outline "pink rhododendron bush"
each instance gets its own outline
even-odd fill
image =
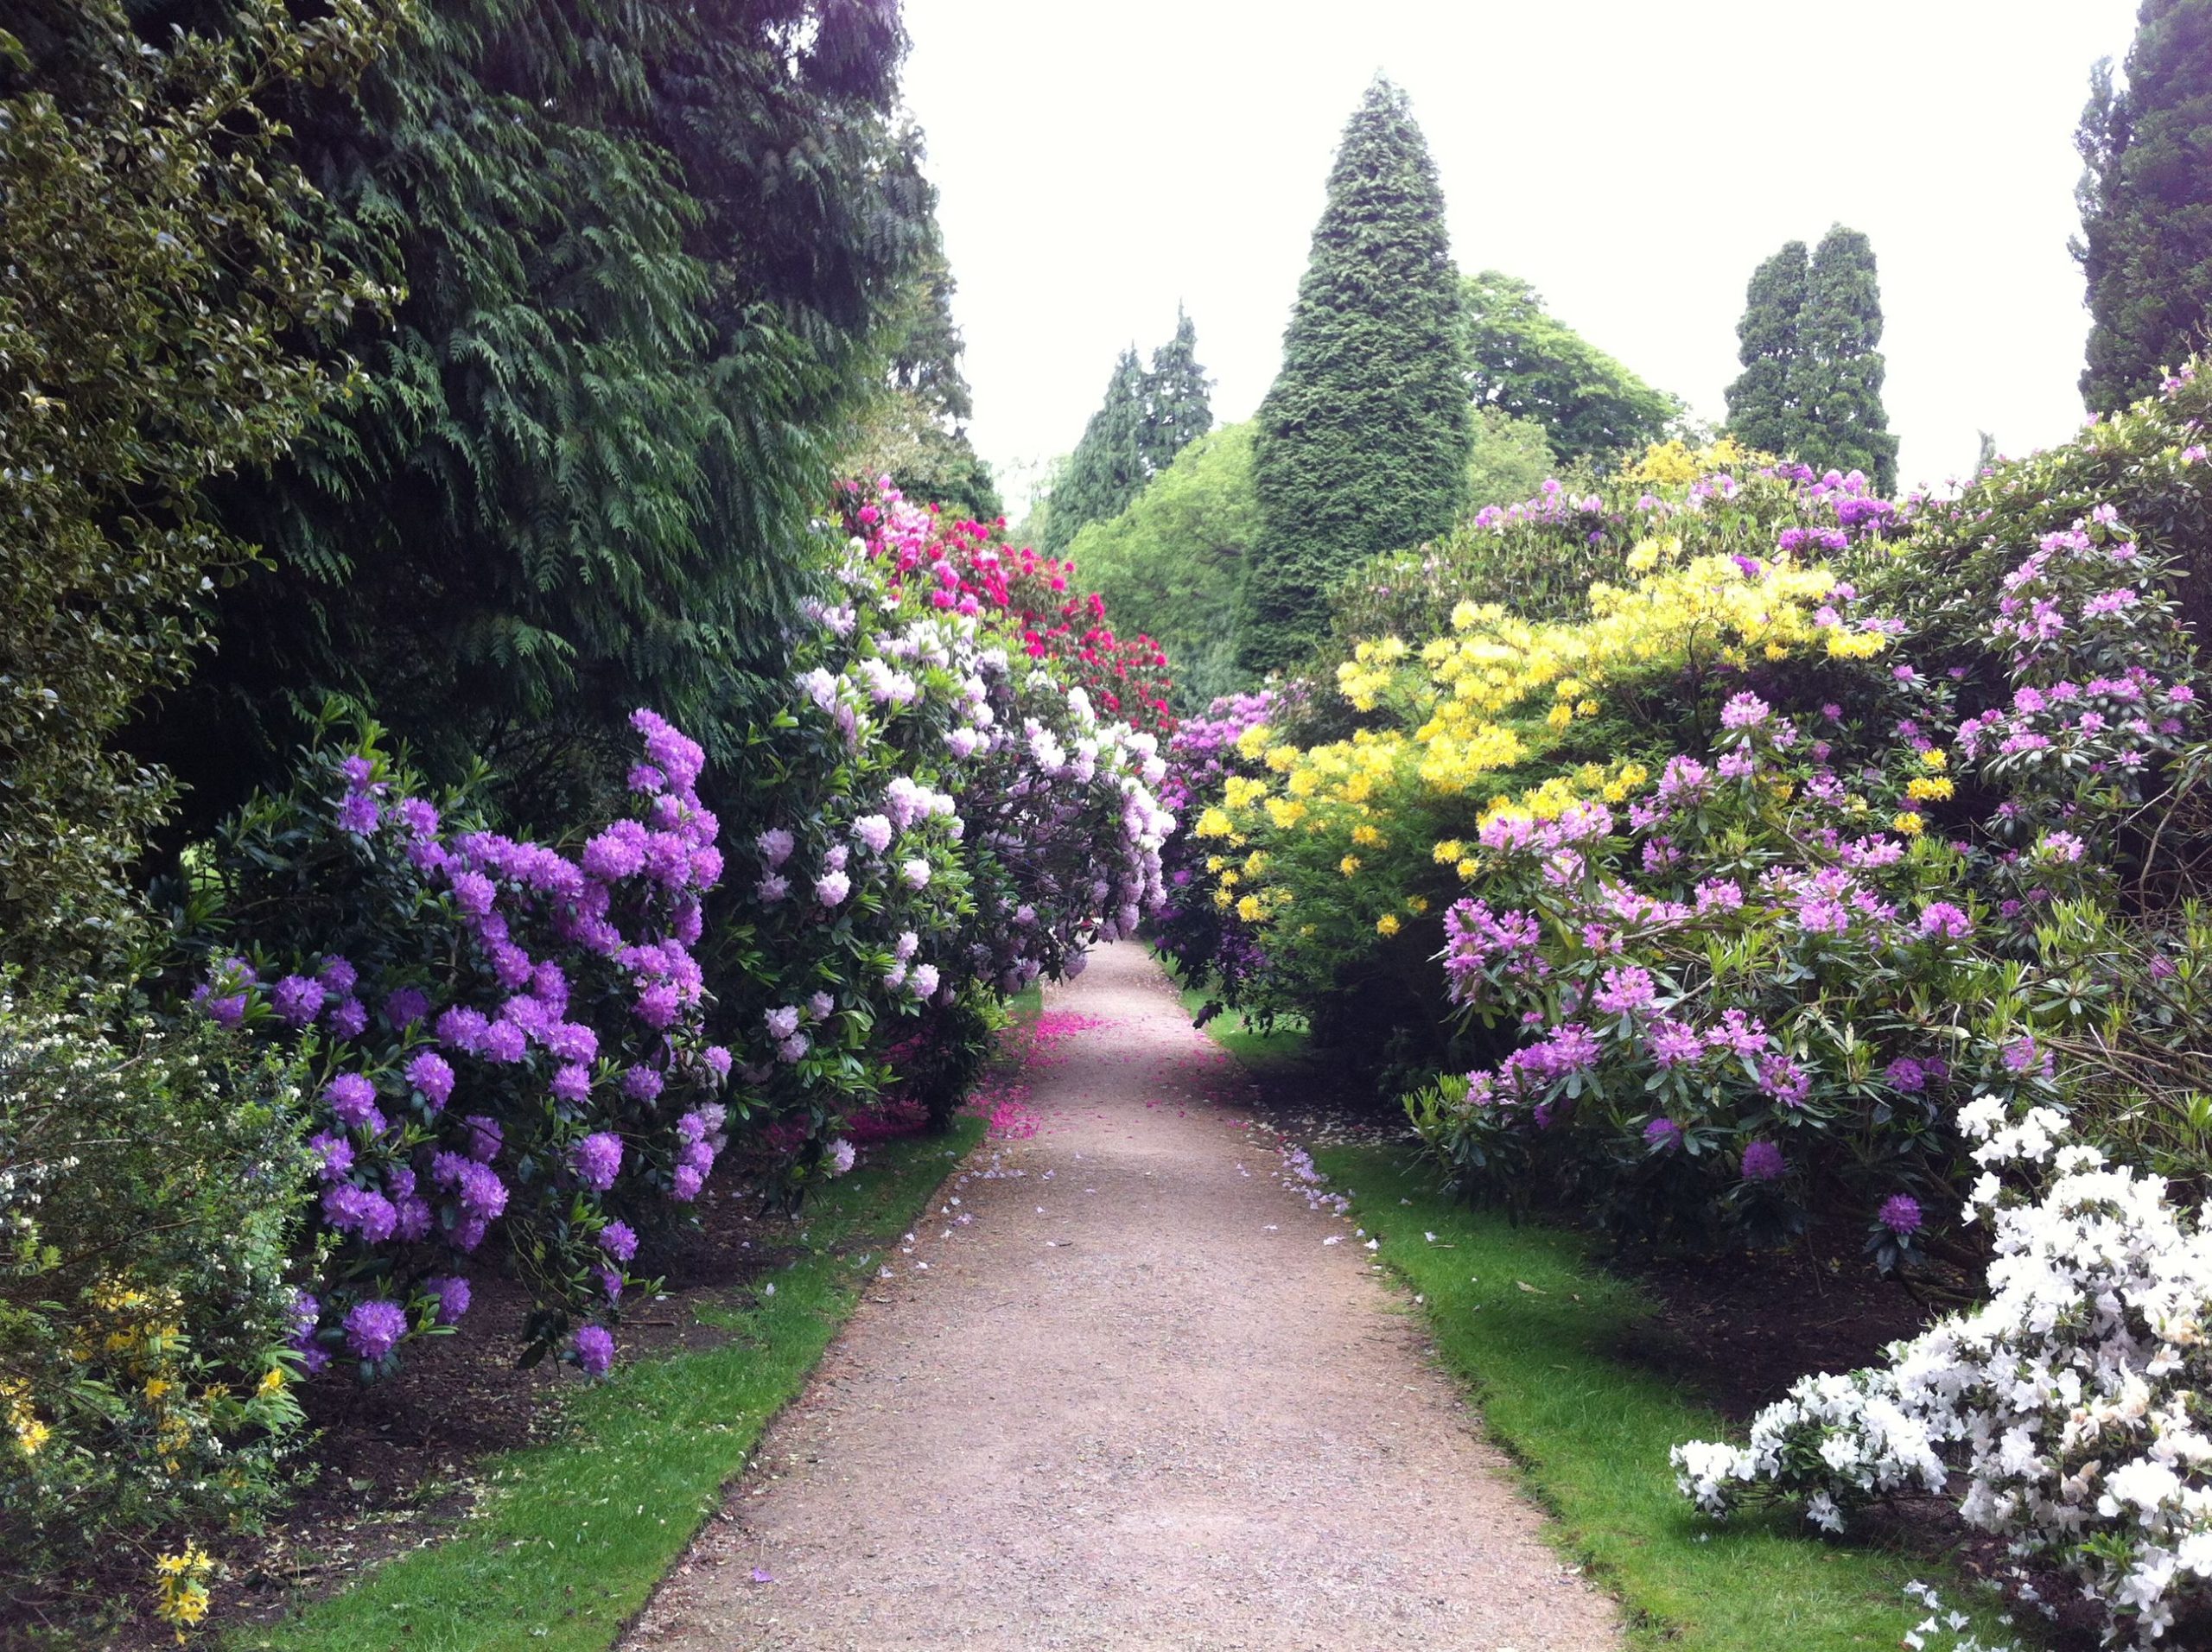
[[[1999,466],[1952,499],[1874,499],[1862,481],[1725,451],[1668,455],[1582,499],[1560,491],[1478,520],[1440,556],[1393,560],[1360,599],[1387,620],[1444,616],[1431,635],[1357,635],[1308,701],[1243,704],[1169,754],[1193,793],[1168,922],[1187,971],[1256,1013],[1294,1013],[1369,1051],[1402,1081],[1413,1123],[1448,1178],[1473,1196],[1584,1211],[1624,1241],[1707,1254],[1851,1231],[1883,1272],[1993,1253],[1989,1306],[1897,1350],[1892,1370],[1810,1381],[1760,1421],[1749,1447],[1686,1447],[1684,1485],[1716,1511],[1751,1488],[1801,1493],[1823,1524],[1855,1502],[1967,1480],[1966,1517],[2078,1573],[2124,1630],[2150,1638],[2205,1600],[2212,1486],[2199,1395],[2209,1248],[2190,1212],[2212,1175],[2212,928],[2201,908],[2208,755],[2196,656],[2178,606],[2212,556],[2207,388],[2195,372],[2058,450]],[[1525,619],[1493,582],[1553,543],[1602,568],[1583,600]],[[2013,1172],[2070,1138],[2047,1185]]]

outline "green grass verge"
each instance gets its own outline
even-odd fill
[[[773,1275],[775,1293],[750,1307],[701,1307],[700,1318],[735,1333],[721,1347],[624,1365],[607,1383],[578,1392],[565,1410],[566,1437],[559,1443],[505,1454],[481,1465],[486,1491],[470,1517],[451,1535],[384,1566],[351,1589],[278,1625],[236,1631],[227,1640],[233,1652],[380,1652],[384,1648],[461,1652],[602,1652],[718,1504],[722,1485],[743,1466],[766,1423],[798,1390],[879,1264],[877,1254],[910,1226],[958,1158],[981,1138],[982,1121],[962,1117],[948,1136],[884,1144],[861,1169],[817,1192],[807,1206],[805,1255]]]
[[[1420,1295],[1444,1361],[1471,1388],[1490,1434],[1522,1463],[1529,1485],[1560,1522],[1554,1536],[1628,1606],[1633,1645],[1688,1652],[1828,1652],[1892,1647],[1923,1617],[1901,1593],[1914,1577],[1936,1584],[1950,1604],[1974,1610],[1984,1640],[2033,1642],[2027,1630],[2003,1626],[1944,1564],[1865,1544],[1828,1543],[1811,1534],[1794,1514],[1769,1509],[1717,1527],[1694,1515],[1675,1490],[1667,1452],[1683,1439],[1726,1437],[1730,1425],[1679,1383],[1621,1355],[1624,1337],[1652,1310],[1642,1293],[1599,1267],[1584,1236],[1467,1207],[1438,1195],[1432,1173],[1405,1149],[1340,1147],[1315,1152],[1316,1165],[1354,1197],[1354,1217],[1382,1243],[1378,1255]]]
[[[1309,1032],[1301,1021],[1279,1020],[1273,1031],[1264,1033],[1255,1030],[1241,1012],[1232,1008],[1223,1011],[1206,1024],[1206,1031],[1221,1046],[1249,1066],[1264,1066],[1294,1061],[1305,1052]],[[1181,1001],[1194,1020],[1209,1000],[1210,993],[1203,988],[1185,987],[1179,989]]]

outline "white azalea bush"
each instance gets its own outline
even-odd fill
[[[2171,1200],[2164,1179],[2110,1163],[2099,1150],[2070,1140],[2063,1113],[2041,1102],[2019,1110],[1992,1094],[1962,1109],[1957,1121],[1981,1169],[1966,1210],[1993,1230],[1988,1302],[1890,1347],[1887,1365],[1843,1376],[1809,1376],[1754,1420],[1747,1443],[1690,1442],[1671,1454],[1681,1492],[1716,1519],[1752,1497],[1791,1497],[1825,1531],[1841,1531],[1847,1511],[1897,1494],[1941,1494],[1961,1476],[1959,1512],[1974,1527],[2010,1539],[2015,1555],[2063,1567],[2111,1612],[2111,1636],[2148,1646],[2212,1605],[2212,1415],[2206,1388],[2212,1374],[2212,1234]]]

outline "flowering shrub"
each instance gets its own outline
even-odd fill
[[[273,1496],[299,1411],[291,1392],[298,1361],[284,1346],[292,1325],[293,1290],[285,1274],[309,1162],[296,1130],[297,1083],[284,1062],[256,1059],[234,1035],[206,1023],[170,1032],[103,1005],[71,1010],[24,999],[12,982],[0,995],[0,1573],[10,1597],[28,1604],[111,1575],[98,1563],[168,1524],[245,1517]],[[205,1604],[187,1565],[162,1597],[181,1627]],[[149,1576],[157,1556],[141,1551]]]
[[[1991,1301],[1889,1348],[1887,1365],[1841,1376],[1808,1376],[1754,1420],[1746,1446],[1693,1441],[1673,1451],[1680,1488],[1706,1514],[1722,1518],[1750,1496],[1795,1497],[1818,1528],[1840,1532],[1848,1511],[1897,1493],[1943,1494],[1955,1470],[1966,1475],[1959,1511],[1971,1525],[2010,1539],[2014,1553],[2067,1568],[2142,1646],[2164,1638],[2183,1617],[2212,1611],[2212,1446],[2202,1400],[2212,1374],[2204,1325],[2212,1314],[2212,1236],[2173,1206],[2160,1179],[2110,1164],[2098,1149],[2069,1141],[2063,1112],[2032,1097],[1989,1088],[1958,1114],[1981,1174],[1967,1201],[1968,1217],[1992,1223]]]
[[[710,971],[727,1005],[759,1005],[735,1016],[732,1040],[753,1105],[771,1119],[793,1185],[802,1186],[853,1110],[874,1101],[887,1083],[941,1123],[957,1105],[985,1051],[995,994],[1080,969],[1085,945],[1131,932],[1162,895],[1160,848],[1172,823],[1150,791],[1165,772],[1154,735],[1100,715],[1080,681],[1091,663],[1055,651],[1017,600],[1023,578],[998,578],[989,539],[909,505],[887,487],[859,511],[872,530],[830,550],[831,592],[812,606],[812,628],[793,641],[794,689],[785,712],[752,744],[745,798],[761,826],[737,852],[743,868],[716,936]]]
[[[1173,729],[1166,655],[1149,637],[1119,638],[1108,622],[1103,598],[1073,588],[1076,565],[1004,543],[998,525],[947,517],[934,506],[923,508],[906,500],[884,480],[871,491],[857,482],[847,483],[847,531],[861,540],[869,558],[881,567],[889,593],[903,597],[910,588],[933,609],[968,615],[989,613],[1030,658],[1057,662],[1068,685],[1082,688],[1098,710],[1143,731],[1164,735]]]
[[[524,1329],[527,1358],[553,1351],[578,1324],[615,1318],[640,1226],[697,1198],[724,1140],[729,1052],[707,1040],[702,971],[690,952],[703,930],[702,897],[722,875],[715,820],[699,803],[700,748],[649,711],[634,716],[645,753],[628,778],[636,812],[558,849],[491,832],[464,795],[430,800],[404,765],[378,748],[374,729],[309,758],[294,791],[257,799],[217,836],[199,887],[189,938],[208,963],[194,999],[200,1014],[293,1051],[309,1077],[319,1195],[313,1210],[317,1276],[298,1297],[294,1341],[308,1371],[350,1357],[365,1377],[385,1371],[405,1338],[459,1320],[487,1238],[531,1287],[537,1306]],[[571,1341],[563,1355],[588,1372],[606,1369],[604,1332]]]
[[[1615,581],[1592,585],[1584,619],[1535,621],[1463,600],[1439,636],[1357,643],[1334,685],[1354,720],[1348,735],[1300,746],[1262,724],[1237,736],[1243,760],[1192,823],[1219,911],[1236,913],[1265,961],[1232,977],[1243,1001],[1273,1007],[1436,1026],[1430,1071],[1471,1056],[1477,1067],[1413,1096],[1415,1122],[1463,1184],[1521,1197],[1548,1186],[1638,1236],[1768,1242],[1805,1224],[1819,1198],[1855,1212],[1878,1266],[1913,1261],[1962,1157],[1950,1108],[1974,1086],[2100,1045],[2101,1087],[2076,1087],[2126,1131],[2138,1115],[2170,1116],[2201,1060],[2145,1057],[2201,1028],[2202,920],[2178,903],[2120,918],[2111,905],[2125,867],[2137,886],[2186,891],[2160,829],[2196,772],[2194,669],[2166,588],[2174,557],[2112,500],[2067,495],[2031,508],[2004,467],[1953,503],[1873,499],[1860,480],[1773,467],[1647,485]],[[2202,393],[2180,380],[2164,398],[2089,433],[2129,503],[2157,504],[2163,522],[2196,520]],[[1608,512],[1550,495],[1477,531],[1556,535]]]

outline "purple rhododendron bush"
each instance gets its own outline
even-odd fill
[[[1695,1446],[1677,1455],[1685,1490],[1714,1514],[1758,1491],[1800,1495],[1821,1526],[1873,1496],[1967,1485],[1960,1512],[2105,1602],[2117,1635],[2155,1641],[2212,1605],[2212,1436],[2203,1433],[2202,1328],[2212,1308],[2212,1239],[2198,1224],[2212,1159],[2212,925],[2202,909],[2207,747],[2196,658],[2178,607],[2212,567],[2207,381],[2194,369],[2059,449],[1996,466],[1953,498],[1874,499],[1859,476],[1822,475],[1737,450],[1656,450],[1615,482],[1483,514],[1432,556],[1390,558],[1364,576],[1364,612],[1434,630],[1355,635],[1308,696],[1223,702],[1171,746],[1170,794],[1191,792],[1166,924],[1185,969],[1257,1013],[1303,1013],[1319,1029],[1385,1019],[1412,1121],[1445,1173],[1471,1196],[1582,1210],[1624,1242],[1711,1254],[1855,1229],[1880,1271],[1989,1261],[1990,1305],[1892,1350],[1893,1369],[1809,1381],[1755,1426],[1750,1447]],[[1595,574],[1580,603],[1516,614],[1511,575],[1550,544]]]

